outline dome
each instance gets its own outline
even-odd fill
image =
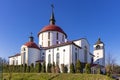
[[[38,34],[38,37],[40,33],[48,31],[57,31],[62,33],[65,34],[66,38],[67,37],[66,33],[58,26],[51,24],[49,25],[44,27]]]
[[[28,42],[23,45],[27,46],[28,48],[32,48],[41,49],[35,44],[37,43],[32,42]]]

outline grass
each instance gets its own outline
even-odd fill
[[[114,80],[104,75],[96,74],[65,74],[59,73],[61,74],[47,73],[22,73],[24,74],[20,73],[13,73],[12,76],[12,80]],[[3,80],[4,80],[4,79],[9,80],[9,74],[8,73],[4,73],[3,75]]]

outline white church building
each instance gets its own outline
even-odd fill
[[[81,60],[79,61],[84,64],[89,63],[93,65],[97,64],[103,66],[104,68],[105,64],[105,53],[104,44],[100,39],[100,37],[98,40],[93,46],[94,49],[93,52],[90,52],[90,45],[87,39],[86,38],[82,38],[75,40],[71,41],[67,39],[67,35],[61,27],[57,26],[55,23],[55,19],[53,10],[52,8],[52,13],[49,21],[49,25],[46,26],[42,28],[38,34],[38,37],[39,41],[37,45],[34,41],[34,37],[32,35],[29,37],[29,41],[22,45],[21,48],[20,53],[16,54],[12,56],[9,56],[9,65],[19,65],[24,64],[31,65],[33,62],[34,64],[39,61],[41,62],[45,61],[47,67],[48,62],[49,63],[53,64],[54,61],[56,65],[57,64],[58,64],[60,68],[60,72],[61,70],[61,64],[63,64],[67,66],[68,70],[69,73],[70,71],[70,65],[71,63],[75,64],[77,60]]]

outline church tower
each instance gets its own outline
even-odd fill
[[[101,40],[100,37],[96,43],[95,43],[93,47],[94,47],[94,52],[93,50],[94,58],[94,63],[97,64],[104,66],[105,66],[105,53],[104,44]]]
[[[51,4],[52,10],[51,16],[49,21],[49,25],[46,26],[42,28],[38,34],[39,40],[39,46],[42,47],[48,47],[54,45],[61,44],[59,43],[64,43],[67,37],[66,33],[58,26],[54,23],[56,22],[54,15],[54,11],[53,10],[54,6],[52,5]]]

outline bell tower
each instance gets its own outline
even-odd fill
[[[94,47],[94,52],[93,50],[94,58],[94,64],[98,64],[104,66],[105,66],[105,53],[104,44],[101,40],[100,37],[96,43],[95,43],[93,47]]]

